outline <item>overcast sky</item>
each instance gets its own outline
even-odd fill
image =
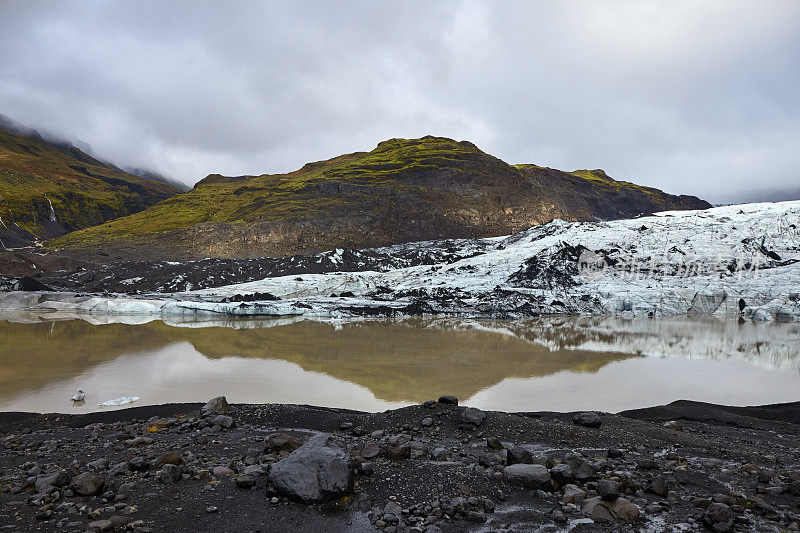
[[[372,148],[382,139],[432,134],[467,140],[510,163],[530,162],[566,170],[602,168],[611,176],[720,202],[753,198],[782,189],[800,196],[800,6],[797,0],[648,1],[644,0],[526,1],[302,1],[264,2],[3,0],[0,4],[0,113],[33,127],[89,144],[95,153],[122,166],[148,167],[190,184],[213,172],[232,175],[290,171],[306,162]]]

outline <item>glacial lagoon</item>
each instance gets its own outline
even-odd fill
[[[175,402],[201,402],[220,394],[237,403],[294,403],[344,408],[375,412],[421,402],[446,394],[456,395],[465,404],[489,410],[520,411],[565,411],[596,409],[612,412],[687,399],[729,405],[756,405],[800,400],[800,323],[756,324],[732,320],[634,319],[582,317],[551,317],[517,321],[438,319],[323,321],[281,319],[166,322],[157,320],[140,323],[135,317],[96,318],[64,315],[7,314],[0,318],[0,411],[20,411],[77,413],[101,410],[98,403],[122,396],[140,396],[134,406]],[[69,399],[79,387],[86,392],[86,402],[74,406]]]

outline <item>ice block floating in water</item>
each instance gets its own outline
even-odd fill
[[[133,396],[131,397],[125,396],[122,397],[106,401],[99,404],[99,407],[107,407],[125,405],[136,401],[140,399],[140,397]]]

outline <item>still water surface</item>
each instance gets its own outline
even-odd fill
[[[739,405],[800,401],[800,324],[756,325],[731,321],[709,321],[597,318],[546,318],[522,321],[484,321],[453,319],[376,320],[345,322],[274,320],[166,323],[154,321],[141,324],[97,323],[76,319],[13,315],[0,320],[0,411],[75,412],[97,411],[99,402],[122,396],[140,396],[136,405],[201,401],[223,394],[232,402],[298,403],[377,411],[417,403],[446,394],[456,394],[464,403],[486,409],[514,411],[599,409],[612,412],[684,399]],[[86,403],[75,407],[69,399],[78,387],[86,391]]]

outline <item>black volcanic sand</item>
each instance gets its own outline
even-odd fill
[[[464,407],[434,403],[375,414],[306,406],[280,405],[233,405],[230,414],[236,423],[230,430],[198,417],[201,404],[168,404],[81,415],[0,413],[0,531],[284,531],[562,531],[741,531],[795,531],[800,519],[800,404],[737,408],[683,401],[664,406],[600,416],[601,428],[578,426],[570,413],[490,413],[477,425],[463,421]],[[277,431],[298,438],[296,446],[318,431],[333,434],[332,441],[351,456],[354,467],[353,494],[316,504],[304,504],[274,494],[266,474],[272,464],[285,458],[291,451],[265,451],[266,438]],[[577,504],[565,503],[570,493],[590,499],[609,490],[602,480],[612,480],[629,512],[633,506],[641,516],[627,527],[599,518],[591,521]],[[551,472],[578,478],[561,482],[568,488],[552,482],[537,488],[514,485],[503,468],[515,461],[545,464]],[[91,471],[106,485],[94,496],[78,496],[65,487],[35,487],[36,478],[63,469],[67,478]],[[164,469],[157,462],[166,454],[180,464],[178,481],[164,480]],[[378,443],[379,456],[364,460],[366,443]],[[245,474],[245,468],[260,469],[262,474]]]

